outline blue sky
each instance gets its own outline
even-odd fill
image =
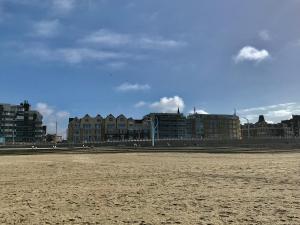
[[[65,132],[68,116],[82,116],[86,114],[107,116],[110,112],[116,115],[123,113],[127,116],[138,118],[152,111],[171,112],[179,106],[184,113],[188,113],[195,107],[199,112],[232,114],[236,107],[240,116],[255,121],[258,114],[265,114],[267,120],[277,122],[294,114],[300,114],[299,94],[300,30],[300,0],[229,0],[225,1],[209,0],[150,0],[42,0],[0,0],[0,85],[0,102],[17,104],[26,99],[43,114],[51,133],[54,129],[54,121],[58,118],[60,134]]]

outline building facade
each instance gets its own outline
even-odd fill
[[[118,139],[123,140],[128,139],[128,121],[126,117],[122,114],[120,115],[116,118],[116,123],[117,135]]]
[[[25,101],[19,105],[0,104],[0,137],[4,138],[6,143],[15,143],[19,142],[26,143],[32,143],[41,142],[45,141],[46,130],[46,126],[43,126],[42,122],[43,118],[41,114],[38,111],[32,110],[30,104],[26,101]]]
[[[293,114],[292,119],[288,120],[285,120],[281,122],[282,124],[286,125],[288,129],[289,129],[291,133],[291,137],[300,138],[300,115],[294,115]]]
[[[243,138],[288,138],[292,136],[292,128],[287,125],[289,124],[281,123],[274,124],[266,122],[264,116],[260,114],[258,121],[259,122],[241,125],[242,135]]]
[[[173,139],[171,138],[180,139],[186,138],[186,117],[178,111],[178,113],[152,113],[147,115],[142,119],[147,122],[148,126],[147,126],[149,130],[150,129],[149,133],[151,133],[151,121],[153,122],[155,127],[156,127],[155,132],[155,138],[160,139]]]
[[[152,128],[154,128],[155,138],[158,139],[184,139],[188,138],[207,139],[241,139],[241,134],[239,117],[234,115],[219,115],[193,114],[186,117],[178,111],[177,113],[151,113],[145,116],[140,121],[132,118],[127,118],[122,114],[117,117],[111,114],[103,119],[99,114],[95,119],[87,115],[81,119],[77,118],[70,118],[68,130],[68,141],[72,143],[93,143],[103,141],[141,140],[152,138]]]
[[[137,120],[130,118],[128,120],[128,139],[130,140],[134,140],[149,139],[150,137],[150,129],[148,121],[146,119],[138,120]]]
[[[111,114],[106,117],[104,122],[105,130],[105,139],[108,140],[114,140],[118,138],[117,123],[117,121],[115,117]]]
[[[187,130],[188,138],[207,139],[216,139],[220,140],[231,139],[241,139],[240,121],[238,116],[234,115],[223,115],[203,114],[199,114],[195,113],[187,116]]]
[[[75,118],[71,118],[69,119],[68,132],[67,137],[68,135],[68,141],[72,143],[93,143],[100,142],[104,140],[103,118],[99,115],[95,116],[97,117],[92,117],[87,114],[84,117],[80,119],[76,117]]]

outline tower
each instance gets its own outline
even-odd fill
[[[265,120],[264,115],[260,115],[259,118],[258,123],[265,123]]]

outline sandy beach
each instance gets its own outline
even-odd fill
[[[205,225],[234,224],[238,225],[249,224],[271,224],[276,225],[283,224],[296,225],[300,224],[300,153],[256,154],[217,154],[195,153],[122,153],[118,154],[55,154],[12,156],[0,156],[0,224],[141,224],[194,224]]]

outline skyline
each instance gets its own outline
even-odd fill
[[[176,111],[178,106],[186,115],[196,107],[201,113],[220,113],[233,114],[235,107],[239,116],[248,117],[251,122],[256,122],[258,114],[263,114],[271,122],[278,122],[282,119],[287,119],[293,114],[300,114],[299,91],[299,70],[298,65],[300,49],[299,12],[300,2],[296,0],[278,1],[271,0],[242,2],[235,0],[223,2],[190,0],[189,4],[178,1],[107,1],[49,0],[41,2],[36,0],[0,0],[0,53],[1,65],[0,84],[0,102],[18,104],[27,98],[34,109],[39,110],[43,115],[50,132],[55,128],[56,116],[60,123],[59,132],[65,132],[69,116],[121,114],[138,118],[152,111],[170,112]]]

